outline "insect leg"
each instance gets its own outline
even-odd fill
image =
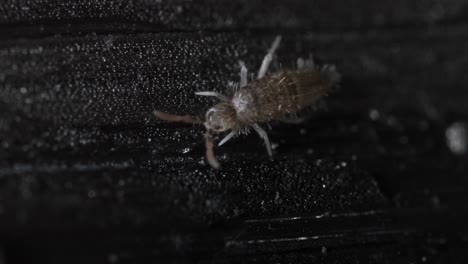
[[[153,111],[154,116],[155,116],[160,119],[163,120],[174,122],[178,122],[193,123],[199,124],[203,123],[202,121],[195,117],[194,117],[187,115],[175,115],[167,113],[160,111],[154,110],[156,111]]]
[[[214,153],[214,144],[212,138],[211,132],[209,131],[207,131],[205,135],[205,139],[206,155],[207,162],[211,165],[210,166],[216,169],[218,169],[220,168],[220,164],[217,160]]]
[[[277,35],[270,49],[267,54],[264,58],[262,62],[262,64],[259,70],[257,78],[261,78],[264,77],[273,58],[273,55],[276,50],[279,46],[281,40],[281,36]]]
[[[232,131],[218,143],[218,146],[220,146],[227,142],[228,141],[234,136],[238,133],[237,132],[233,130],[234,131]]]
[[[257,124],[253,124],[252,126],[258,134],[264,141],[267,149],[267,151],[270,157],[272,156],[272,154],[271,145],[267,134],[263,128],[262,128]]]
[[[195,92],[196,95],[205,96],[212,96],[216,97],[221,100],[224,101],[229,101],[229,98],[226,96],[222,94],[216,92],[210,91],[202,91],[198,92]]]
[[[247,77],[248,71],[246,67],[244,62],[243,61],[239,61],[240,67],[241,65],[240,80],[240,87],[245,87],[247,84]]]

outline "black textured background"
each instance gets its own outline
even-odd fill
[[[18,0],[0,2],[0,263],[124,263],[128,262],[213,263],[263,262],[275,263],[461,263],[468,258],[467,209],[468,90],[466,86],[468,62],[468,1],[381,1],[361,0],[348,3],[322,0],[308,1],[208,1],[94,1]],[[272,70],[294,68],[298,57],[314,56],[317,62],[335,64],[343,76],[340,88],[302,125],[273,123],[268,131],[275,148],[274,160],[269,160],[261,140],[255,135],[240,137],[215,150],[224,167],[216,172],[204,161],[203,127],[159,121],[150,115],[154,109],[181,114],[201,115],[216,101],[195,96],[194,91],[209,90],[223,91],[229,81],[238,81],[240,58],[255,73],[276,34],[283,36]]]

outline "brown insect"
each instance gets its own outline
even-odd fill
[[[240,83],[231,85],[234,89],[226,95],[211,91],[196,92],[195,95],[216,97],[221,101],[206,112],[204,121],[198,118],[187,115],[183,116],[170,114],[155,110],[153,114],[162,120],[204,124],[207,130],[205,135],[206,143],[206,157],[209,164],[214,168],[219,168],[220,164],[215,157],[213,150],[213,135],[222,132],[231,131],[218,143],[219,147],[237,135],[248,132],[252,127],[264,141],[267,149],[268,155],[272,156],[271,145],[267,133],[259,124],[274,120],[287,121],[294,121],[295,114],[312,105],[329,92],[331,88],[339,82],[340,76],[333,65],[316,68],[312,60],[305,61],[298,58],[298,70],[288,70],[266,75],[269,66],[273,58],[274,53],[279,46],[282,37],[277,35],[269,51],[263,60],[256,79],[248,83],[247,78],[247,69],[243,61],[239,61],[241,69],[240,74]]]

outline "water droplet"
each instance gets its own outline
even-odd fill
[[[88,191],[88,196],[89,198],[93,198],[96,197],[96,191],[92,190]]]
[[[117,263],[119,259],[117,255],[113,253],[112,253],[108,255],[108,259],[110,263]]]
[[[396,117],[392,116],[389,116],[386,121],[387,121],[387,125],[391,127],[395,127],[397,125],[397,121]]]
[[[467,139],[467,132],[468,128],[466,123],[460,122],[455,122],[447,128],[445,132],[447,145],[451,151],[455,154],[460,155],[466,153],[467,149],[468,140]]]
[[[190,152],[191,149],[189,148],[184,148],[182,151],[183,154],[185,154],[189,152]]]
[[[369,112],[369,116],[371,119],[371,120],[375,121],[379,119],[380,118],[380,114],[378,110],[374,109],[371,109]]]
[[[322,255],[323,254],[326,254],[327,253],[327,249],[324,245],[321,250]]]
[[[400,143],[403,144],[408,144],[409,140],[407,136],[403,136],[399,138]]]

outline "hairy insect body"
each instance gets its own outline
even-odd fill
[[[291,115],[295,114],[312,105],[325,95],[326,95],[339,79],[339,77],[333,67],[327,70],[319,70],[315,69],[311,70],[286,71],[281,73],[273,74],[251,82],[244,88],[234,94],[233,101],[236,111],[238,120],[248,125],[255,123],[259,123],[268,122],[272,120],[282,120]]]
[[[332,87],[339,81],[339,76],[334,67],[326,67],[321,69],[311,69],[292,71],[287,71],[266,76],[251,82],[244,87],[233,93],[233,95],[226,100],[219,103],[207,111],[206,120],[212,125],[211,127],[214,131],[221,132],[227,130],[232,130],[238,133],[246,131],[250,125],[257,123],[263,123],[275,120],[283,120],[296,114],[306,108],[314,104],[325,95],[329,92]]]
[[[264,140],[268,154],[272,157],[272,148],[267,133],[259,124],[275,120],[285,120],[314,104],[325,95],[339,82],[340,76],[334,66],[315,67],[312,60],[308,62],[310,67],[305,68],[303,59],[298,60],[298,70],[289,70],[267,75],[266,73],[271,62],[273,54],[279,45],[281,37],[277,35],[258,72],[257,79],[247,82],[247,69],[243,61],[238,61],[241,67],[239,88],[226,95],[211,91],[196,92],[197,95],[206,96],[214,96],[221,101],[209,109],[205,115],[205,121],[201,122],[197,117],[174,115],[154,110],[154,115],[161,119],[172,121],[179,121],[191,123],[201,123],[205,126],[207,131],[205,135],[207,161],[214,168],[219,168],[220,164],[216,159],[213,150],[213,135],[230,131],[217,145],[222,145],[237,135],[252,129]]]

